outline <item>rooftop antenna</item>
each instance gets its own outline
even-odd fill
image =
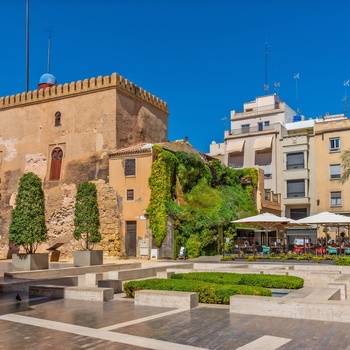
[[[347,118],[348,108],[348,103],[347,90],[348,86],[349,88],[350,80],[344,81],[344,84],[343,84],[345,88],[345,96],[342,101],[344,101],[344,114]]]
[[[299,73],[298,73],[294,75],[294,78],[296,82],[296,98],[297,110],[297,114],[300,114],[300,110],[298,102],[298,82],[300,75]]]
[[[267,95],[268,93],[269,88],[268,83],[268,55],[269,45],[266,39],[265,50],[265,79],[264,90]]]
[[[278,96],[279,86],[280,88],[280,82],[274,82],[274,94]]]
[[[50,62],[51,46],[51,35],[52,31],[50,27],[49,29],[45,29],[43,30],[49,33],[48,40],[48,60],[47,73],[50,73]]]
[[[227,131],[228,129],[228,119],[225,115],[222,119],[221,117],[221,120],[225,121],[226,129]]]
[[[26,92],[30,91],[29,90],[29,0],[26,0]]]

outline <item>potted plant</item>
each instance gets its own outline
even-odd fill
[[[41,179],[35,174],[30,172],[23,175],[20,180],[14,210],[13,208],[9,232],[9,239],[14,245],[23,247],[26,254],[12,254],[12,262],[13,270],[26,270],[47,269],[49,265],[48,253],[35,254],[39,244],[47,240],[47,229],[45,219],[45,199]]]
[[[97,198],[97,190],[95,184],[88,182],[83,182],[78,186],[76,198],[74,223],[75,227],[73,234],[75,239],[80,241],[83,250],[77,251],[74,252],[74,266],[103,265],[103,250],[93,250],[94,244],[100,242],[102,238],[99,229],[100,225]]]

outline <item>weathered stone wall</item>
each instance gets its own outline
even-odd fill
[[[117,201],[117,193],[102,180],[99,180],[95,182],[98,194],[98,202],[100,217],[100,228],[102,235],[102,241],[98,244],[98,248],[103,250],[107,254],[112,256],[116,256],[123,257],[120,240],[118,227],[119,221],[119,211]]]
[[[120,244],[118,229],[118,208],[113,190],[109,189],[109,151],[143,141],[155,143],[168,140],[168,105],[163,101],[116,74],[110,76],[94,78],[26,93],[0,98],[0,192],[0,255],[9,257],[14,248],[9,245],[8,233],[14,201],[20,178],[25,172],[34,172],[42,179],[46,200],[46,212],[50,238],[46,245],[42,245],[42,250],[57,242],[66,242],[60,250],[66,254],[79,247],[72,238],[73,230],[73,217],[76,186],[83,181],[98,181],[101,210],[101,229],[104,235],[104,241],[100,245],[112,254],[120,255],[125,250]],[[52,149],[59,146],[63,151],[60,181],[49,181]],[[59,125],[55,125],[55,115],[59,110],[61,117]]]

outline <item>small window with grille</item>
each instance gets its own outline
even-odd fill
[[[134,199],[134,189],[127,189],[126,192],[126,200],[129,201],[133,201]]]
[[[124,166],[124,175],[127,176],[135,176],[136,174],[136,160],[134,159],[125,159]]]

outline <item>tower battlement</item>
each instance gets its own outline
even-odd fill
[[[109,76],[99,76],[96,78],[87,79],[45,88],[4,97],[0,97],[0,110],[16,107],[20,107],[27,104],[36,103],[64,97],[74,97],[72,96],[85,93],[89,93],[100,90],[104,90],[116,88],[126,93],[134,96],[146,102],[167,113],[168,113],[168,104],[165,102],[116,73]]]

